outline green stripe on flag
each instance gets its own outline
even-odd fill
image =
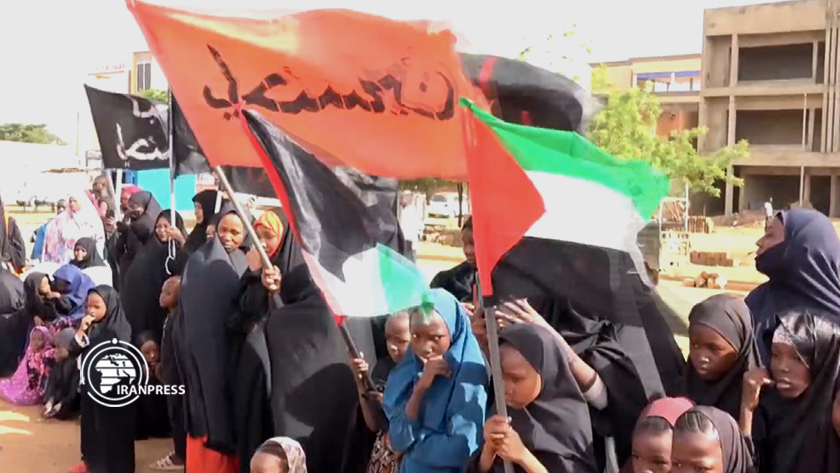
[[[605,152],[577,133],[508,123],[480,109],[467,99],[461,97],[460,104],[467,108],[493,131],[510,154],[525,171],[560,175],[584,180],[599,184],[629,198],[639,215],[646,220],[650,219],[669,190],[670,183],[667,177],[642,160],[621,160]]]
[[[428,288],[423,275],[417,266],[405,257],[388,246],[381,244],[376,244],[378,255],[380,283],[389,314],[403,310],[428,304],[426,295]],[[366,297],[362,293],[358,297]]]

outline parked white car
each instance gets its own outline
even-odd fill
[[[427,215],[431,217],[454,218],[459,215],[458,208],[458,193],[439,193],[432,196],[427,207]],[[461,206],[463,216],[470,213],[469,202],[464,194]]]

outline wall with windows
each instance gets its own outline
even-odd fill
[[[131,80],[131,89],[132,93],[139,93],[145,90],[154,89],[164,90],[168,88],[168,84],[162,70],[150,52],[136,52],[133,56]]]

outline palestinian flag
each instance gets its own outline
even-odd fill
[[[392,199],[379,197],[380,193],[372,190],[383,188],[383,182],[387,181],[395,188],[397,180],[368,176],[348,168],[330,168],[304,149],[274,125],[255,112],[244,111],[244,126],[261,158],[269,179],[282,203],[302,250],[303,256],[315,282],[322,292],[333,314],[338,317],[374,317],[422,305],[427,287],[422,274],[416,266],[399,252],[394,240],[399,230]]]
[[[640,276],[644,277],[642,258],[636,242],[638,231],[644,227],[669,189],[668,178],[641,161],[622,161],[609,155],[575,132],[536,128],[504,122],[464,100],[469,178],[472,201],[478,266],[481,280],[494,282],[482,288],[485,296],[492,295],[504,282],[490,275],[500,262],[523,269],[534,284],[548,288],[557,285],[557,279],[570,270],[554,262],[575,257],[574,253],[602,251],[608,262],[616,265],[630,257]],[[541,253],[541,261],[517,261],[518,256],[530,257]],[[561,249],[564,254],[552,259],[551,254]],[[540,248],[539,253],[526,248]]]

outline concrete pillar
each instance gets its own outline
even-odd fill
[[[737,116],[735,96],[730,92],[729,100],[728,117],[727,146],[734,146],[736,142],[736,120]],[[730,68],[729,86],[733,87],[737,85],[739,54],[739,48],[738,35],[733,33],[731,45]],[[732,215],[734,208],[734,186],[731,182],[727,182],[725,189],[725,215]],[[730,178],[734,177],[734,167],[730,165],[727,171],[727,176]]]
[[[803,198],[803,203],[809,203],[811,200],[811,169],[804,166],[804,175]]]
[[[832,173],[830,180],[830,198],[829,213],[829,217],[834,218],[838,217],[838,197],[838,175]]]

